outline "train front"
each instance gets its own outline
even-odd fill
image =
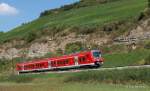
[[[104,57],[103,59],[102,54],[100,50],[94,50],[90,51],[92,52],[93,59],[95,64],[95,66],[99,67],[100,66],[104,63]]]

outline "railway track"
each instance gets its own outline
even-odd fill
[[[118,67],[108,68],[104,68],[92,69],[88,69],[78,70],[64,71],[59,71],[55,73],[65,73],[76,72],[80,72],[93,71],[98,71],[111,70],[119,70],[128,69],[132,69],[145,68],[150,68],[150,65],[144,65],[140,66],[130,66]]]
[[[54,73],[58,74],[67,73],[74,73],[81,72],[94,71],[98,71],[111,70],[118,70],[131,69],[145,68],[150,68],[150,65],[144,65],[140,66],[128,66],[120,67],[106,68],[99,68],[95,69],[97,68],[91,69],[73,69],[62,71],[53,71],[45,72],[33,73],[30,74],[36,74],[49,73]]]

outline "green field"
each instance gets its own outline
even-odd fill
[[[53,32],[54,34],[65,29],[65,28],[78,27],[89,27],[102,26],[109,23],[116,21],[131,21],[136,17],[138,17],[141,12],[146,8],[147,4],[147,0],[119,0],[112,2],[98,5],[92,6],[82,7],[84,8],[73,9],[56,14],[54,14],[47,16],[39,18],[29,23],[25,24],[10,31],[0,36],[0,42],[10,40],[14,38],[15,39],[25,39],[30,32],[32,32],[36,34],[40,34],[41,31],[45,29],[47,30],[48,29],[51,33]],[[81,29],[80,31],[82,31]]]

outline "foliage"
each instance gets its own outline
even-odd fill
[[[33,81],[35,79],[33,77],[24,75],[9,75],[7,76],[1,76],[0,79],[1,82],[10,82],[23,83],[27,83]]]
[[[10,69],[11,62],[8,60],[4,59],[0,59],[0,72],[11,70]]]
[[[146,49],[150,49],[150,42],[148,42],[145,46]]]
[[[109,53],[113,53],[124,52],[128,51],[127,47],[124,45],[113,45],[109,46],[105,45],[106,46],[102,46],[101,49],[104,54]]]
[[[66,45],[65,49],[65,53],[70,54],[68,53],[73,53],[81,51],[83,47],[81,46],[83,46],[81,42],[76,42],[74,43],[70,43]]]
[[[146,59],[145,57],[145,65],[150,65],[150,53],[149,55]]]
[[[148,0],[148,8],[150,8],[150,0]]]
[[[63,50],[59,48],[59,49],[56,50],[56,54],[59,56],[62,56],[64,54]]]
[[[36,39],[37,37],[36,33],[30,32],[26,37],[25,39],[27,43],[29,43]]]
[[[41,58],[48,58],[53,57],[62,56],[63,55],[63,51],[61,49],[57,49],[59,50],[56,50],[56,52],[48,52],[47,55],[46,53],[44,57]]]
[[[14,72],[16,64],[16,63],[21,62],[25,61],[23,60],[25,59],[20,57],[18,58],[13,58],[12,60],[4,59],[0,59],[0,72],[7,72],[8,73],[13,70]]]

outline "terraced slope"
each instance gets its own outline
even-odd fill
[[[83,27],[88,26],[92,27],[97,26],[102,26],[105,24],[111,23],[111,22],[115,21],[130,20],[139,15],[144,9],[147,5],[147,0],[116,0],[118,1],[108,2],[110,3],[101,4],[93,6],[89,6],[76,9],[72,9],[68,11],[61,12],[61,13],[49,15],[44,17],[41,17],[27,24],[25,24],[10,31],[0,36],[0,40],[1,42],[13,39],[24,39],[30,32],[35,33],[37,33],[43,30],[44,29],[51,29],[51,32],[53,32],[58,28],[62,30],[65,28],[77,26],[75,27]]]

